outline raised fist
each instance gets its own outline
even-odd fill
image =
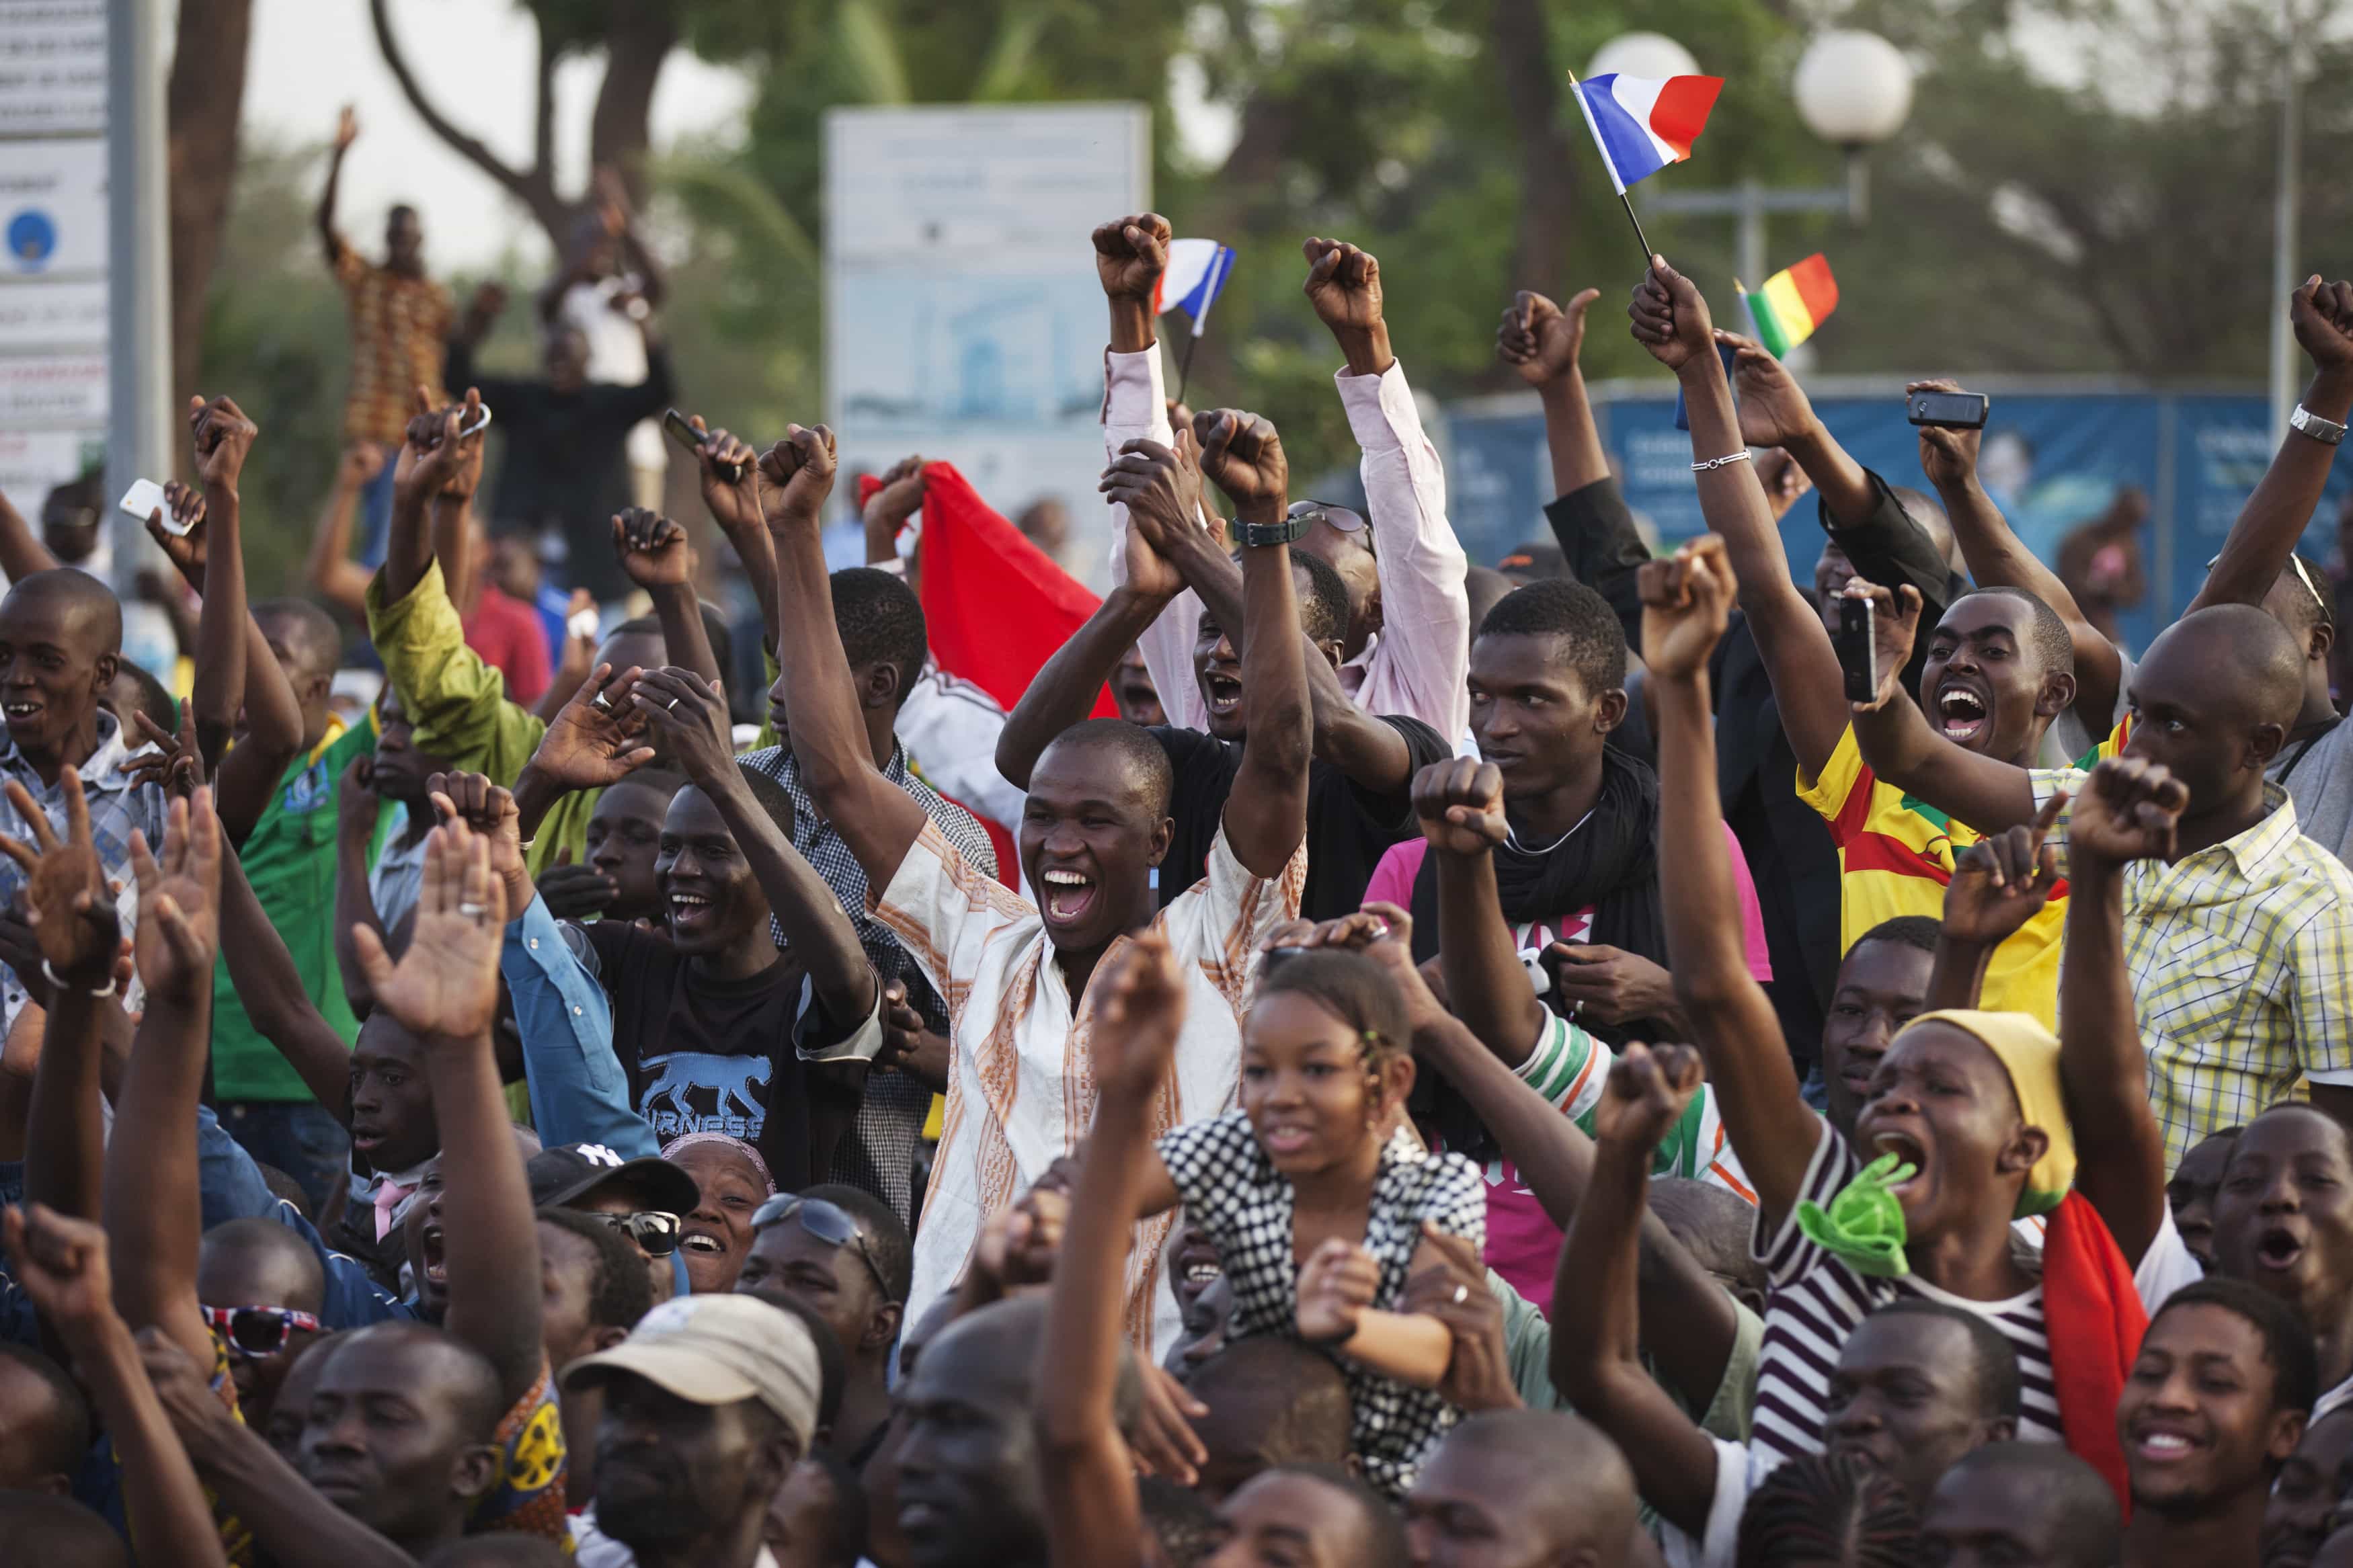
[[[1714,331],[1705,301],[1693,282],[1656,256],[1643,284],[1637,288],[1629,307],[1634,338],[1667,368],[1678,370],[1702,354],[1715,353]]]
[[[1542,294],[1522,290],[1504,313],[1497,335],[1497,354],[1504,363],[1513,365],[1528,385],[1540,387],[1565,376],[1577,366],[1588,306],[1599,298],[1599,290],[1588,288],[1573,296],[1565,309]]]
[[[259,426],[227,395],[207,402],[199,396],[190,397],[190,416],[195,471],[206,485],[235,489]]]
[[[1356,246],[1336,240],[1311,237],[1302,247],[1310,268],[1303,288],[1320,320],[1333,331],[1366,331],[1383,323],[1382,292],[1377,258]]]
[[[354,108],[346,104],[340,110],[333,140],[334,148],[339,153],[347,149],[357,138],[359,128]]]
[[[1510,831],[1504,816],[1501,775],[1495,764],[1465,758],[1454,758],[1427,765],[1415,775],[1411,786],[1412,805],[1419,827],[1431,847],[1440,852],[1462,856],[1483,855],[1507,839]]]
[[[1703,669],[1726,628],[1736,585],[1722,538],[1711,533],[1685,543],[1673,556],[1643,563],[1638,570],[1637,585],[1642,605],[1641,653],[1647,666],[1662,679],[1687,679]]]
[[[690,583],[693,569],[693,552],[683,527],[672,520],[646,509],[629,508],[611,519],[615,548],[622,568],[635,584],[648,589]]]
[[[767,525],[773,529],[792,521],[813,527],[818,522],[835,479],[838,458],[835,435],[823,424],[808,428],[796,424],[759,458],[763,508]]]
[[[1099,278],[1105,295],[1111,299],[1138,300],[1149,306],[1166,267],[1172,230],[1167,221],[1157,214],[1148,213],[1124,217],[1095,227],[1092,236]]]
[[[1200,450],[1200,470],[1234,501],[1238,513],[1259,512],[1248,521],[1265,522],[1278,521],[1287,498],[1288,468],[1275,427],[1262,416],[1236,410],[1208,410],[1195,416],[1194,435]]]

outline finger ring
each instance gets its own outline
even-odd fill
[[[479,902],[462,901],[458,905],[458,912],[462,916],[471,919],[479,919],[487,913],[486,906]]]
[[[1453,1304],[1461,1305],[1467,1299],[1468,1293],[1467,1287],[1458,1283],[1453,1291],[1452,1299]]]
[[[674,696],[669,701],[666,706],[666,711],[673,711],[677,706],[680,699]]]
[[[1389,935],[1390,928],[1385,919],[1376,916],[1370,920],[1368,927],[1372,940],[1378,941],[1386,939]]]
[[[1581,998],[1572,999],[1569,1017],[1574,1018],[1577,1016],[1581,1008]]]
[[[608,713],[614,711],[614,706],[606,692],[600,690],[592,700],[591,706]]]

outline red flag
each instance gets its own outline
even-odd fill
[[[919,576],[931,649],[944,670],[978,685],[1010,711],[1038,671],[1093,612],[1101,601],[984,501],[953,465],[936,460],[925,465]],[[1106,684],[1089,717],[1118,716]],[[860,483],[861,506],[881,485],[871,474]]]

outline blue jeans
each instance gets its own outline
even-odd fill
[[[371,569],[380,567],[386,554],[396,460],[401,447],[396,444],[385,447],[385,461],[377,475],[363,488],[358,496],[361,548],[360,563]]]
[[[282,1171],[301,1187],[312,1216],[322,1214],[332,1190],[346,1179],[350,1155],[347,1133],[331,1112],[315,1101],[221,1101],[217,1107],[219,1123],[257,1163]]]

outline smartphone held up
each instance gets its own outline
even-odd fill
[[[670,407],[663,416],[663,426],[668,434],[688,451],[699,458],[704,450],[708,436],[678,410]],[[744,467],[741,462],[724,461],[714,464],[719,475],[731,484],[741,482]]]
[[[1987,422],[1990,400],[1983,394],[1922,390],[1912,393],[1907,400],[1907,418],[1913,426],[1964,429],[1982,429]]]
[[[1842,595],[1839,601],[1839,626],[1832,642],[1842,672],[1844,696],[1850,703],[1871,702],[1878,697],[1879,672],[1877,668],[1873,601],[1867,598]]]

